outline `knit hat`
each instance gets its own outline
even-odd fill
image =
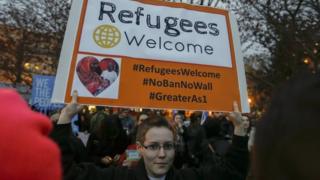
[[[0,89],[0,164],[1,162],[0,175],[2,180],[60,180],[62,175],[60,161],[60,152],[57,145],[52,140],[47,137],[52,128],[52,125],[49,119],[45,116],[35,112],[31,111],[27,104],[14,90],[4,89]]]

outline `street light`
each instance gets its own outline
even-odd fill
[[[26,62],[24,65],[24,67],[27,71],[32,72],[39,72],[41,69],[39,65],[32,63]]]
[[[306,64],[309,64],[310,63],[310,59],[308,58],[306,58],[302,61]]]
[[[25,69],[29,70],[30,68],[30,63],[25,63],[24,66]]]

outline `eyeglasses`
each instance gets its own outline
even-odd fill
[[[174,150],[175,148],[175,147],[174,143],[165,143],[162,145],[161,145],[158,143],[152,143],[154,144],[146,145],[141,145],[146,149],[152,151],[158,151],[162,148],[166,151]]]

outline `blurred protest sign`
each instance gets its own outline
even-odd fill
[[[32,93],[30,101],[30,104],[39,111],[46,113],[47,112],[51,110],[53,110],[64,107],[63,106],[63,104],[51,103],[51,99],[54,85],[55,77],[55,76],[34,75],[33,75],[32,88]]]

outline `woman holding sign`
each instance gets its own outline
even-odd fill
[[[148,118],[139,127],[136,140],[138,150],[142,158],[137,167],[131,169],[112,167],[103,169],[98,167],[93,164],[76,164],[72,159],[72,155],[64,152],[71,152],[67,142],[66,135],[70,129],[70,117],[78,111],[79,107],[77,103],[77,94],[75,91],[72,101],[62,112],[56,128],[53,133],[53,137],[58,143],[62,151],[64,170],[64,178],[72,180],[101,180],[183,180],[217,179],[226,180],[241,180],[246,178],[249,160],[247,145],[247,138],[242,126],[241,115],[239,112],[232,113],[230,117],[234,123],[235,127],[233,143],[225,158],[217,157],[213,155],[208,160],[203,167],[198,168],[177,170],[172,167],[175,155],[175,148],[176,140],[175,131],[166,119],[157,116]],[[234,107],[237,112],[238,107],[236,103]]]

